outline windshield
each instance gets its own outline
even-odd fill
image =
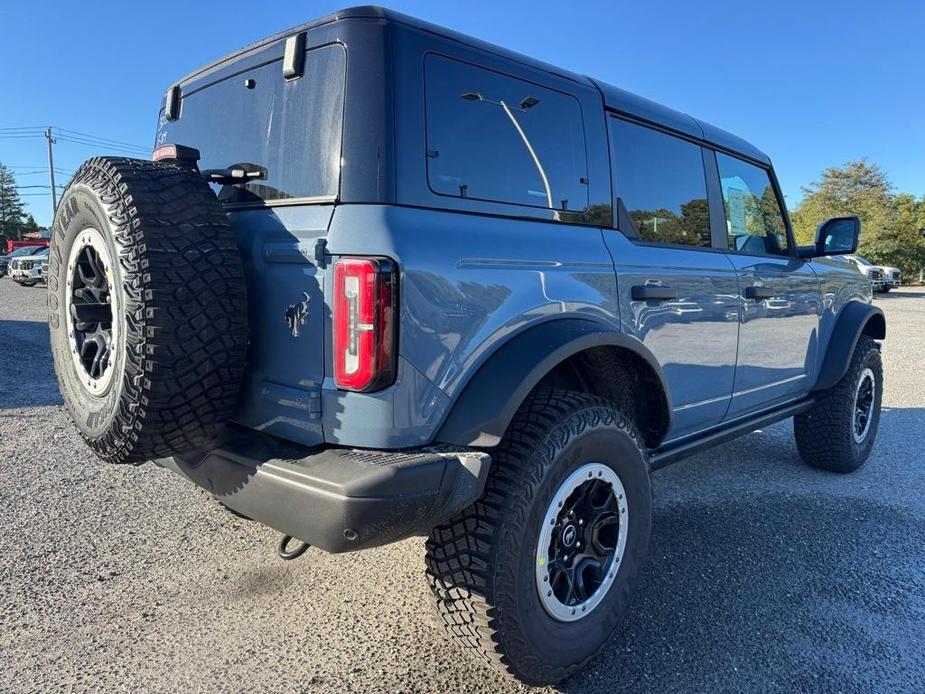
[[[864,258],[859,256],[855,256],[855,260],[860,264],[867,266],[874,266],[871,262]]]
[[[307,51],[305,75],[292,81],[284,79],[280,60],[243,72],[183,95],[179,120],[167,122],[162,108],[155,145],[179,144],[197,148],[201,155],[200,170],[223,169],[241,162],[266,169],[266,176],[244,183],[212,184],[222,202],[241,203],[303,198],[334,198],[338,194],[340,170],[346,60],[345,50],[341,45],[334,44]]]

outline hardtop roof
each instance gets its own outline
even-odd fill
[[[682,134],[740,154],[766,164],[771,164],[768,156],[746,140],[688,115],[604,82],[581,75],[488,42],[379,6],[368,5],[345,8],[262,39],[209,63],[184,77],[179,84],[190,81],[223,63],[298,33],[330,23],[351,19],[377,19],[387,22],[400,24],[437,35],[582,84],[595,86],[601,93],[605,108]]]

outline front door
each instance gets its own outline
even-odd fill
[[[728,256],[735,268],[740,290],[741,320],[733,397],[727,418],[732,418],[798,398],[810,390],[814,363],[817,357],[820,308],[819,282],[811,266],[796,256],[774,183],[769,170],[729,155],[717,152],[716,157],[726,217]]]

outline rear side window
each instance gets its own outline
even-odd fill
[[[768,172],[764,169],[723,153],[716,153],[717,163],[720,176],[726,216],[728,245],[729,249],[757,255],[787,255],[789,246],[786,228],[780,206]]]
[[[305,75],[289,82],[283,78],[280,60],[228,78],[199,90],[183,95],[179,119],[169,123],[161,113],[156,144],[183,144],[197,148],[201,152],[200,169],[219,169],[243,163],[266,168],[266,178],[245,184],[214,186],[221,200],[230,203],[260,202],[297,198],[336,197],[339,187],[346,59],[342,45],[330,45],[307,51]]]
[[[588,207],[587,161],[580,105],[572,96],[503,74],[430,53],[425,59],[427,173],[430,189],[441,195],[572,211],[583,211]]]
[[[625,234],[651,242],[702,247],[711,247],[711,230],[702,153],[700,146],[653,129],[616,118],[610,118],[613,175],[616,196],[618,225]]]

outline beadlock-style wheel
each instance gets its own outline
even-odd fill
[[[113,290],[113,261],[103,237],[97,229],[87,228],[80,232],[71,247],[66,268],[66,295],[65,318],[72,360],[82,386],[92,395],[99,395],[109,388],[113,380],[114,352],[118,345],[118,321],[113,319],[119,312],[119,293]]]
[[[861,444],[867,436],[873,419],[872,415],[876,393],[876,381],[872,368],[865,368],[861,374],[855,390],[853,424],[852,434],[856,443]]]
[[[619,568],[626,546],[629,518],[625,490],[617,474],[609,467],[599,463],[590,463],[579,468],[564,481],[555,494],[546,512],[536,549],[536,584],[541,603],[549,615],[558,621],[569,622],[581,619],[598,606],[611,586]]]

